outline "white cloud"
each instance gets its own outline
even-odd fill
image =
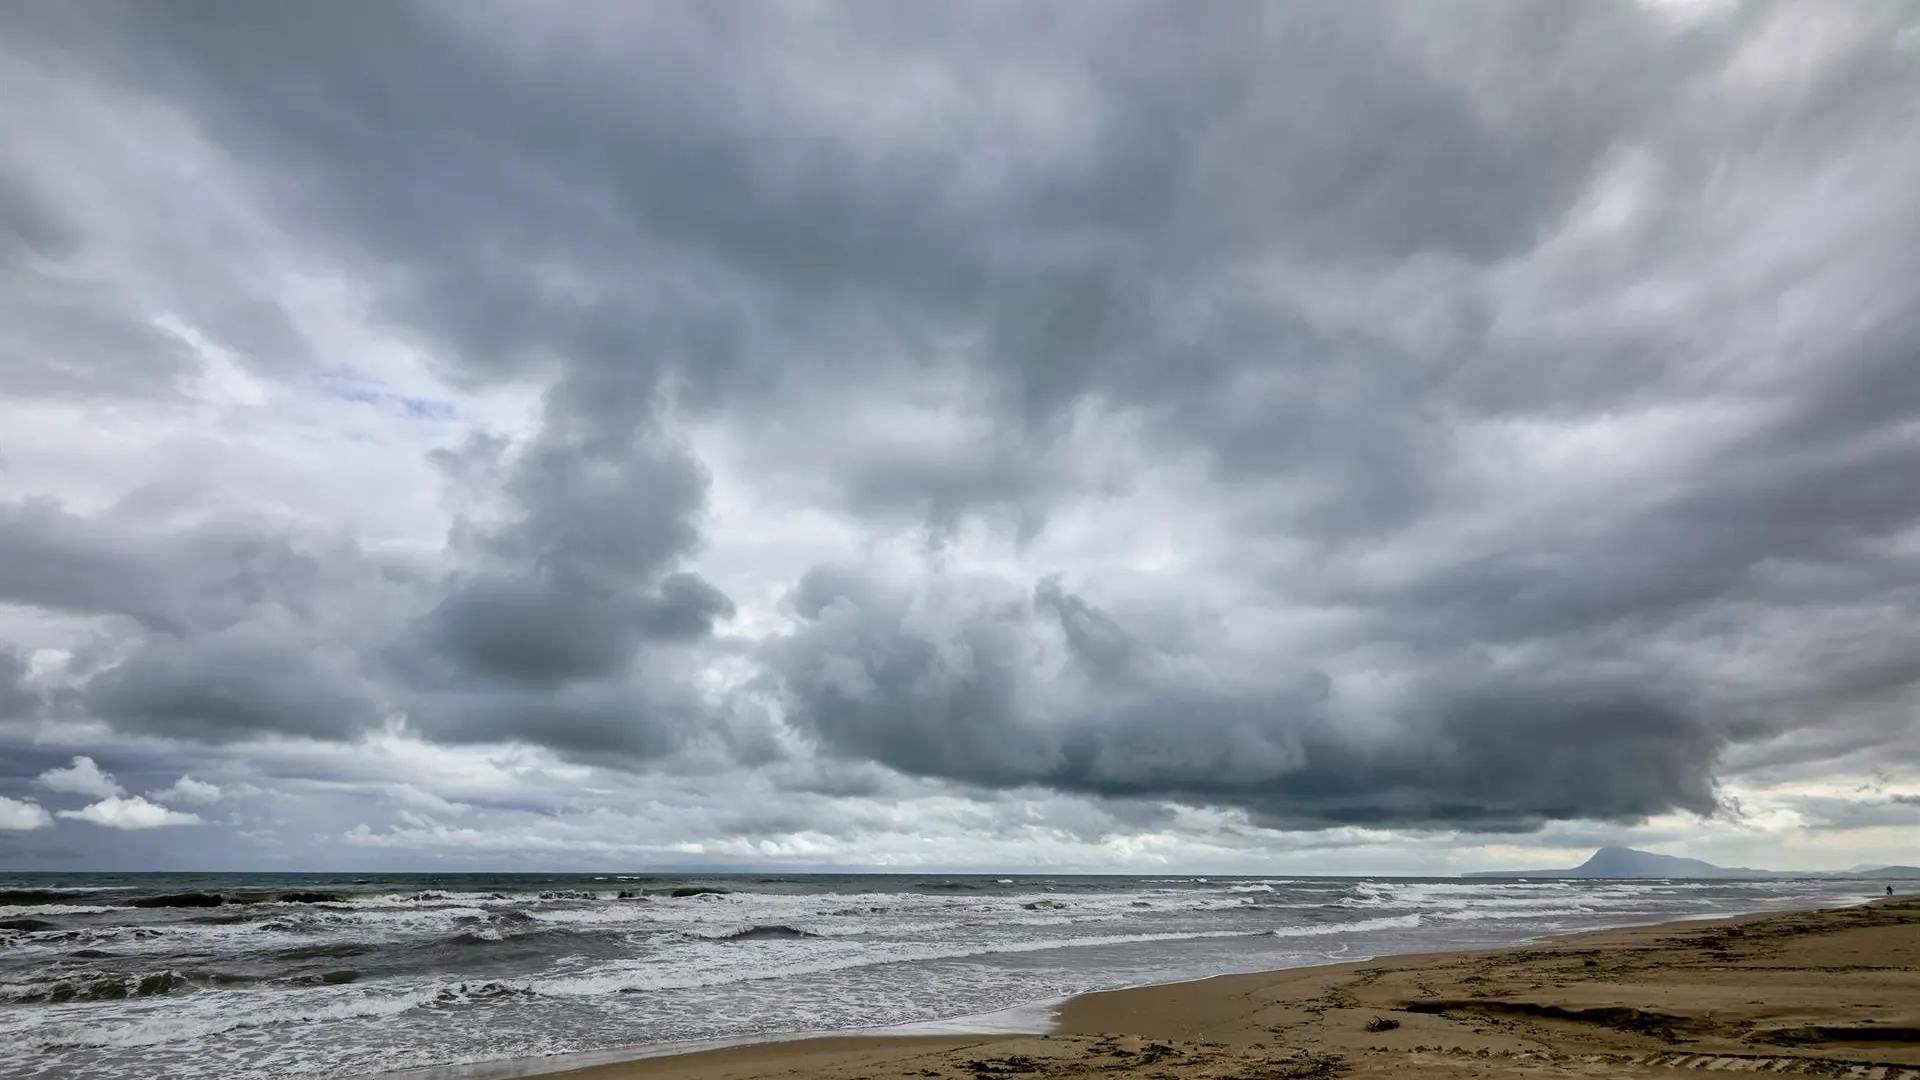
[[[183,775],[169,788],[147,793],[150,799],[202,803],[209,803],[221,800],[223,793],[221,788],[213,783],[195,780],[189,775]]]
[[[413,785],[404,783],[388,786],[385,794],[390,801],[401,807],[441,814],[456,815],[468,812],[474,808],[469,804],[449,800],[433,792],[424,790]]]
[[[33,802],[16,800],[0,796],[0,830],[21,831],[38,829],[51,825],[52,819],[46,810]]]
[[[137,795],[126,797],[109,797],[77,811],[59,811],[58,817],[91,822],[99,825],[122,829],[143,829],[174,825],[201,824],[201,819],[195,814],[171,810]]]
[[[111,799],[125,794],[124,790],[110,774],[104,773],[89,756],[76,756],[69,767],[62,769],[51,769],[42,773],[36,781],[38,785],[51,791],[92,796],[105,799]]]

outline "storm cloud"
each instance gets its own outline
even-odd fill
[[[388,3],[205,5],[100,1],[0,13],[0,93],[37,104],[0,124],[0,737],[22,757],[0,782],[11,845],[48,830],[118,859],[107,825],[184,845],[245,835],[262,861],[338,849],[596,850],[631,814],[680,823],[634,851],[836,858],[971,822],[1001,854],[1162,835],[1194,852],[1309,844],[1305,834],[1515,836],[1705,820],[1746,835],[1894,819],[1920,782],[1920,392],[1920,7],[1757,2],[900,5]],[[31,778],[78,755],[149,794],[70,807]]]

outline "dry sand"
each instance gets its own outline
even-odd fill
[[[1438,1080],[1666,1076],[1677,1070],[1796,1073],[1873,1080],[1920,1080],[1920,899],[1898,898],[1861,907],[1677,924],[1570,936],[1509,950],[1417,956],[1236,976],[1088,995],[1064,1005],[1056,1033],[1048,1036],[838,1037],[739,1047],[602,1066],[561,1074],[576,1080],[1154,1080],[1311,1080],[1369,1073]]]

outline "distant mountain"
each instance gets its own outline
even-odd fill
[[[1581,866],[1564,869],[1474,871],[1461,876],[1472,878],[1665,878],[1716,879],[1807,878],[1920,879],[1920,868],[1909,866],[1859,867],[1844,871],[1776,871],[1737,867],[1723,867],[1703,861],[1620,847],[1601,847]]]
[[[1897,879],[1920,880],[1920,867],[1904,865],[1894,865],[1847,872],[1831,876],[1868,878],[1869,879]]]

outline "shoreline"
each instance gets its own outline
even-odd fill
[[[890,1043],[940,1045],[977,1042],[989,1039],[1047,1034],[1056,1026],[1059,1010],[1077,995],[1035,1001],[955,1018],[905,1022],[880,1028],[777,1033],[643,1044],[534,1057],[508,1058],[469,1063],[426,1066],[373,1074],[355,1080],[517,1080],[579,1074],[592,1069],[735,1050],[809,1043],[880,1040]]]
[[[1673,1052],[1687,1040],[1672,1025],[1692,1018],[1614,1000],[1606,1003],[1535,1001],[1495,999],[1481,994],[1442,995],[1426,984],[1441,970],[1582,954],[1584,970],[1603,967],[1594,955],[1643,960],[1662,951],[1677,954],[1653,969],[1685,968],[1680,955],[1702,940],[1711,958],[1727,959],[1729,950],[1788,926],[1814,938],[1856,929],[1847,921],[1860,912],[1892,914],[1882,927],[1906,947],[1920,946],[1920,898],[1872,897],[1850,906],[1680,919],[1555,935],[1490,949],[1401,954],[1098,991],[966,1017],[865,1030],[798,1033],[650,1045],[385,1073],[369,1080],[518,1080],[525,1077],[567,1077],[573,1080],[752,1080],[799,1075],[828,1080],[871,1080],[884,1075],[996,1080],[1003,1075],[1078,1076],[1072,1061],[1052,1061],[1072,1047],[1109,1058],[1093,1072],[1113,1072],[1139,1056],[1145,1066],[1178,1056],[1190,1067],[1204,1057],[1286,1056],[1319,1077],[1355,1069],[1354,1056],[1415,1055],[1392,1068],[1446,1074],[1449,1066],[1435,1054],[1466,1055],[1486,1074],[1491,1054],[1560,1054],[1555,1042],[1600,1045],[1586,1031],[1536,1032],[1528,1047],[1488,1044],[1485,1033],[1521,1024],[1529,1028],[1593,1025],[1642,1035],[1661,1044],[1641,1053]],[[1757,1054],[1717,1043],[1719,1068],[1791,1071],[1794,1058],[1827,1065],[1871,1060],[1885,1075],[1861,1080],[1920,1080],[1920,947],[1892,969],[1914,985],[1899,1023],[1838,1025],[1874,1047],[1904,1046],[1893,1060],[1861,1058],[1856,1047],[1840,1046],[1837,1058],[1776,1049],[1770,1042]],[[1458,1006],[1472,1017],[1473,1038],[1407,1045],[1402,1030],[1434,1033],[1459,1024],[1410,996],[1379,1004],[1354,997],[1344,984],[1395,985],[1410,978],[1441,1005]],[[1334,1036],[1304,1030],[1354,1008],[1389,1013],[1394,1025],[1376,1033],[1364,1031],[1372,1016],[1356,1023],[1369,1038],[1354,1040],[1346,1022]],[[1256,1024],[1246,1002],[1267,1000],[1283,1022],[1316,1017],[1313,1023]],[[967,1022],[1024,1013],[1034,1023],[969,1031]],[[988,1049],[1000,1051],[1011,1067],[966,1057]],[[1603,1051],[1604,1073],[1626,1067],[1618,1053]],[[1827,1048],[1834,1040],[1801,1034],[1784,1039]],[[1288,1064],[1265,1080],[1293,1076]],[[1909,1030],[1911,1039],[1880,1038]],[[1037,1021],[1050,1010],[1050,1026]]]

